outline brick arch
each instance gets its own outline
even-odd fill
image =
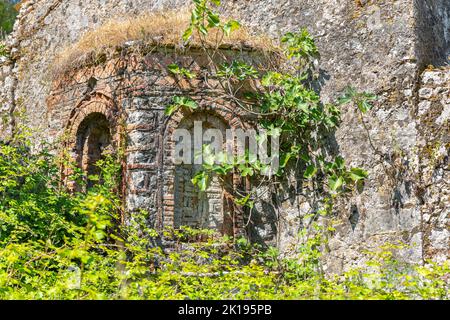
[[[96,115],[105,118],[107,123],[102,125],[107,127],[109,130],[108,134],[110,135],[110,144],[113,150],[117,150],[120,140],[120,134],[118,126],[119,111],[112,98],[105,94],[96,91],[78,102],[75,108],[73,108],[66,126],[66,139],[64,143],[64,147],[68,151],[71,158],[76,161],[78,165],[81,165],[80,160],[82,156],[80,153],[81,147],[78,140],[80,131],[84,125],[86,125],[85,121],[96,116]],[[62,175],[64,179],[71,173],[71,168],[62,167]],[[74,190],[76,187],[74,183],[70,181],[66,181],[70,189]]]
[[[235,130],[240,129],[245,129],[250,128],[243,119],[246,115],[239,112],[237,109],[222,105],[204,105],[197,109],[193,110],[184,109],[177,112],[167,121],[164,127],[163,140],[163,150],[161,160],[165,177],[162,188],[162,212],[158,218],[160,227],[169,226],[174,226],[175,210],[175,173],[176,167],[172,160],[173,153],[175,149],[175,142],[173,138],[174,132],[182,124],[184,120],[202,114],[207,114],[218,119],[231,129]],[[224,205],[231,210],[232,218],[232,235],[241,235],[244,229],[243,214],[242,210],[236,207],[231,197],[233,190],[224,190]],[[231,174],[230,181],[235,189],[242,183],[241,177],[235,174]]]
[[[78,102],[76,106],[72,111],[70,115],[69,120],[66,126],[66,130],[68,137],[67,145],[72,148],[75,147],[78,128],[87,116],[93,113],[103,114],[109,122],[114,138],[117,133],[117,123],[119,116],[119,111],[112,98],[105,94],[97,91],[96,93],[92,94]]]

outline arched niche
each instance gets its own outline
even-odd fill
[[[97,162],[103,158],[107,152],[111,152],[112,144],[112,135],[109,121],[104,114],[98,112],[94,112],[85,117],[83,121],[79,125],[76,136],[76,148],[77,162],[79,166],[88,177],[94,175],[99,176],[101,169],[97,166]],[[96,182],[87,178],[87,188],[92,187]]]
[[[65,148],[70,153],[71,157],[86,176],[98,174],[100,170],[95,164],[107,153],[113,153],[117,148],[120,137],[117,126],[119,114],[111,98],[101,93],[97,92],[91,94],[87,99],[80,101],[72,111],[66,128],[67,136],[65,143]],[[72,173],[71,167],[63,167],[62,173],[66,180],[68,187],[72,190],[79,189],[75,182],[67,179]],[[96,182],[87,180],[87,187],[91,186]]]
[[[215,194],[218,200],[214,200],[216,205],[209,203],[202,207],[191,206],[192,210],[190,215],[197,227],[205,227],[216,230],[223,235],[240,236],[244,235],[244,217],[243,210],[235,204],[235,190],[243,188],[243,178],[233,172],[222,181],[213,182],[209,190],[210,195],[194,194],[190,197],[182,195],[189,189],[180,189],[184,183],[190,188],[194,186],[188,177],[194,174],[197,169],[195,166],[189,167],[177,166],[173,160],[176,153],[177,129],[187,129],[191,135],[194,122],[200,120],[203,124],[203,133],[208,129],[217,129],[222,132],[229,128],[233,130],[245,129],[249,126],[243,121],[244,116],[239,109],[227,104],[214,101],[204,100],[196,110],[181,109],[169,118],[163,130],[163,150],[161,158],[163,178],[161,192],[161,211],[158,217],[157,225],[161,228],[168,227],[179,227],[183,225],[187,225],[183,218],[189,210],[183,212],[179,208],[179,204],[194,204],[206,198],[212,199]],[[202,212],[210,212],[214,210],[212,215],[202,215]],[[183,170],[186,177],[182,179],[182,174]],[[199,218],[203,216],[208,218]]]
[[[202,169],[202,164],[194,164],[196,156],[193,151],[190,153],[191,160],[190,164],[178,164],[174,166],[174,184],[173,188],[174,196],[174,227],[179,228],[183,226],[188,226],[193,228],[210,229],[216,230],[222,234],[232,235],[233,231],[232,210],[226,200],[227,186],[232,185],[232,178],[228,177],[221,181],[218,176],[212,176],[210,180],[206,191],[200,191],[198,187],[194,186],[191,179]],[[225,144],[226,130],[231,127],[222,119],[218,116],[210,113],[202,113],[198,112],[190,115],[182,119],[177,129],[183,129],[190,133],[191,141],[191,150],[194,150],[194,127],[196,122],[201,124],[203,134],[211,129],[220,132],[223,139],[220,143],[225,151]],[[214,141],[214,137],[209,141],[203,141],[203,144]]]

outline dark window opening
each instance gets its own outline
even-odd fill
[[[111,135],[109,122],[103,114],[99,113],[92,113],[86,117],[80,125],[77,135],[77,161],[79,166],[86,176],[86,188],[92,188],[97,183],[101,183],[101,181],[88,178],[95,176],[99,177],[102,169],[97,166],[98,161],[104,158],[104,155],[108,152],[111,147]]]

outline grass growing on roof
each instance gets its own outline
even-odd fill
[[[183,34],[190,24],[190,12],[186,9],[151,13],[146,13],[139,16],[112,19],[99,27],[85,33],[77,43],[62,50],[58,55],[53,68],[53,73],[60,74],[70,70],[76,69],[95,61],[96,57],[112,49],[117,48],[134,41],[141,41],[148,45],[163,46],[169,46],[182,49],[186,48],[186,44],[182,39]],[[220,42],[220,46],[228,46],[236,49],[247,48],[264,52],[277,50],[276,46],[269,37],[261,35],[252,35],[248,28],[242,27],[225,38],[215,30],[208,34],[206,46],[215,48]],[[199,38],[194,35],[189,42],[189,46],[193,47],[202,45]]]

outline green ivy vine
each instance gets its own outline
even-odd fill
[[[187,44],[193,36],[197,37],[203,45],[203,49],[209,60],[209,67],[214,77],[218,79],[223,90],[222,99],[257,118],[257,127],[264,129],[265,134],[256,136],[256,140],[278,137],[280,142],[280,163],[279,170],[269,178],[265,177],[269,166],[253,158],[247,152],[245,156],[238,156],[222,165],[219,160],[223,155],[214,157],[207,146],[203,147],[204,158],[209,160],[191,181],[202,191],[206,191],[212,174],[223,178],[233,172],[245,178],[249,178],[275,188],[292,167],[303,168],[302,179],[315,181],[316,188],[324,191],[323,211],[329,212],[332,208],[330,204],[338,195],[350,192],[363,185],[368,176],[367,170],[356,167],[348,167],[342,157],[333,158],[325,154],[326,146],[326,137],[334,132],[339,126],[341,119],[340,105],[354,103],[363,114],[371,108],[376,96],[368,93],[360,93],[350,87],[336,103],[323,104],[318,93],[311,85],[316,78],[316,63],[319,56],[319,51],[313,38],[306,29],[287,33],[281,38],[277,54],[281,56],[282,63],[262,72],[244,61],[237,60],[222,62],[216,62],[227,59],[216,59],[220,54],[220,42],[225,38],[240,28],[240,23],[234,20],[223,21],[217,11],[221,4],[221,0],[195,0],[190,25],[182,37]],[[235,190],[235,204],[252,209],[258,198],[256,191],[259,186],[249,190]],[[174,97],[173,102],[166,110],[166,115],[171,116],[180,108],[197,109],[197,102],[188,97]],[[169,65],[169,72],[177,76],[191,79],[197,76],[192,72],[177,65]],[[247,81],[257,83],[256,90],[243,92],[235,88],[244,88]],[[206,46],[208,35],[213,32],[218,36],[216,46]]]

